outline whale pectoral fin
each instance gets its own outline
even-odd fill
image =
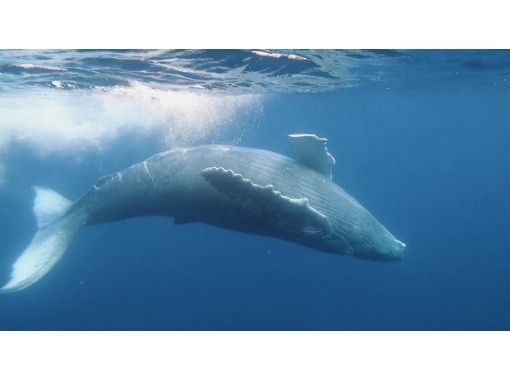
[[[214,187],[219,191],[229,196],[249,212],[257,216],[268,220],[287,231],[298,232],[308,235],[328,235],[331,231],[331,225],[329,219],[323,214],[311,206],[307,198],[296,199],[285,196],[271,185],[262,186],[255,183],[239,174],[221,167],[210,167],[202,170],[202,176]]]
[[[322,174],[329,179],[332,179],[332,169],[335,164],[335,159],[328,151],[326,147],[327,139],[325,138],[321,138],[314,134],[292,134],[288,136],[291,142],[297,161],[302,164]]]

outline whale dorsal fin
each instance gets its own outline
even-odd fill
[[[221,167],[210,167],[202,170],[202,176],[214,187],[219,191],[227,195],[233,199],[248,211],[277,225],[286,231],[299,232],[306,234],[315,234],[328,235],[331,231],[331,225],[328,218],[311,206],[307,198],[296,199],[285,196],[280,192],[274,189],[273,185],[269,184],[264,186],[256,184],[239,174]]]
[[[288,136],[291,142],[297,161],[303,165],[307,166],[316,171],[322,174],[329,179],[332,180],[332,169],[335,164],[335,159],[328,151],[326,147],[327,139],[325,138],[321,138],[314,134],[292,134]]]

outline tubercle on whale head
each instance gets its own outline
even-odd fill
[[[397,239],[394,240],[395,244],[394,253],[396,254],[396,258],[400,259],[403,258],[404,252],[407,247],[407,245],[403,242]]]
[[[407,247],[405,243],[395,238],[393,238],[392,244],[387,244],[383,249],[379,250],[379,254],[382,255],[382,260],[390,260],[388,261],[399,260],[404,257],[404,252]]]
[[[403,250],[405,250],[407,247],[407,245],[403,242],[397,239],[395,239],[398,246]]]
[[[405,243],[393,237],[387,240],[382,244],[363,249],[356,251],[355,256],[360,258],[378,261],[397,261],[403,259],[405,250],[407,246]]]

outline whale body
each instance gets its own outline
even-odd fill
[[[224,145],[202,145],[194,147],[173,149],[156,155],[116,173],[102,177],[83,195],[74,204],[50,189],[36,187],[34,207],[39,229],[29,245],[14,263],[9,281],[1,290],[5,292],[21,290],[33,284],[43,276],[59,261],[76,233],[84,226],[110,222],[145,215],[164,215],[173,217],[176,224],[201,222],[229,229],[283,239],[323,251],[344,254],[367,259],[382,260],[400,259],[406,246],[392,235],[371,213],[333,181],[331,173],[335,160],[326,147],[327,140],[310,134],[289,135],[295,154],[294,159],[266,150]]]

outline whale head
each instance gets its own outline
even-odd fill
[[[347,240],[350,253],[354,256],[359,258],[380,261],[393,261],[402,259],[406,248],[406,244],[397,238],[371,215],[367,213],[368,217],[361,223],[353,223],[348,234],[344,234],[345,239]]]

